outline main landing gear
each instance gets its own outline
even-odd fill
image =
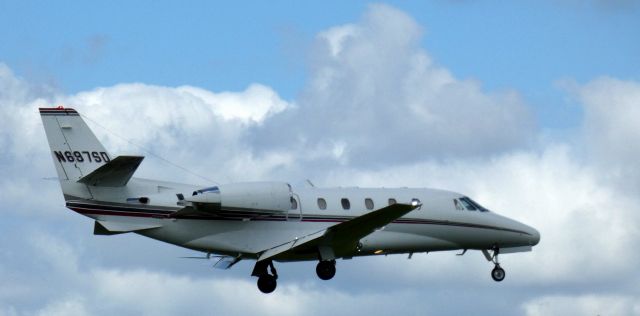
[[[267,294],[272,292],[276,289],[277,285],[277,279],[278,277],[277,272],[271,260],[267,260],[265,261],[258,261],[254,267],[252,274],[252,276],[257,276],[258,278],[257,285],[260,291]],[[268,270],[270,270],[270,274]]]
[[[316,272],[319,278],[323,280],[328,280],[332,279],[335,275],[336,271],[336,261],[334,260],[323,260],[319,261],[316,267]]]
[[[277,286],[278,275],[273,263],[271,260],[257,261],[253,269],[252,276],[258,277],[257,285],[260,291],[267,294],[273,292]],[[319,278],[323,280],[330,280],[335,276],[336,270],[336,260],[320,260],[316,267],[316,272]]]
[[[498,259],[499,249],[496,245],[496,247],[493,247],[493,253],[491,256],[487,250],[483,250],[483,252],[488,261],[492,261],[495,265],[493,270],[491,272],[491,276],[494,281],[499,282],[505,279],[506,274],[504,269],[500,267],[500,265]]]

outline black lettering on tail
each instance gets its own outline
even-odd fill
[[[59,162],[66,162],[66,161],[65,157],[61,151],[53,151],[56,157]]]

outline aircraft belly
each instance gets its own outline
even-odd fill
[[[124,223],[139,225],[161,223],[161,227],[135,232],[145,236],[187,248],[218,253],[242,254],[251,257],[259,252],[287,242],[299,237],[327,228],[332,223],[316,222],[282,221],[255,221],[150,218],[98,215],[90,217],[100,221]],[[343,257],[371,255],[378,250],[382,250],[386,253],[396,253],[434,251],[461,249],[488,249],[497,243],[502,247],[522,246],[519,242],[513,243],[515,233],[491,229],[437,224],[401,224],[393,223],[361,239],[362,247],[359,252],[355,249],[342,251],[336,255]],[[277,260],[317,260],[317,254],[300,254],[278,257]]]
[[[465,223],[450,223],[430,224],[419,224],[407,225],[408,224],[397,225],[399,224],[389,225],[385,231],[397,231],[410,234],[418,239],[422,236],[431,238],[452,244],[457,246],[444,250],[459,249],[488,249],[497,244],[503,247],[521,246],[524,242],[525,245],[528,237],[520,233],[493,228],[485,227],[475,227],[472,225],[465,225]]]
[[[369,254],[379,250],[385,251],[385,253],[404,252],[421,252],[459,249],[459,245],[450,241],[429,236],[404,232],[390,231],[381,230],[383,231],[377,231],[367,236],[361,240],[362,246],[360,251],[364,254]]]

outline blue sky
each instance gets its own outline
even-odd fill
[[[185,5],[167,1],[109,2],[101,3],[6,1],[1,4],[0,34],[2,59],[19,75],[34,81],[51,84],[68,93],[124,82],[140,82],[168,86],[191,85],[213,90],[239,90],[256,81],[273,87],[286,99],[294,99],[303,87],[307,73],[307,58],[315,34],[324,29],[356,20],[367,6],[367,1],[299,3],[295,1],[222,3],[202,1]],[[550,2],[520,1],[507,3],[454,1],[410,2],[400,1],[391,4],[410,13],[426,32],[421,42],[437,62],[447,67],[458,77],[479,79],[488,90],[518,89],[535,110],[542,125],[556,128],[578,122],[570,117],[580,113],[576,108],[567,107],[554,83],[566,77],[583,83],[596,76],[608,75],[624,79],[638,80],[640,65],[640,52],[638,6],[633,1],[587,2],[570,1]]]
[[[263,313],[281,315],[349,313],[366,315],[397,313],[423,315],[497,314],[512,315],[640,315],[639,256],[634,250],[640,241],[640,196],[640,148],[640,101],[640,4],[636,1],[432,1],[369,3],[360,1],[191,3],[149,1],[105,3],[0,1],[0,199],[5,202],[0,228],[0,315],[144,315],[198,314],[213,310],[229,314]],[[339,261],[338,275],[330,282],[318,282],[311,263],[278,264],[282,282],[272,297],[257,293],[248,262],[242,262],[229,271],[211,270],[209,261],[186,262],[178,257],[195,255],[190,251],[134,235],[104,237],[92,236],[92,221],[66,209],[57,183],[41,179],[55,175],[36,108],[60,104],[73,107],[94,121],[89,124],[111,153],[147,155],[136,176],[209,184],[147,153],[147,149],[204,177],[221,182],[281,179],[297,185],[309,178],[318,186],[433,187],[463,192],[494,211],[538,228],[542,242],[530,253],[502,257],[508,278],[498,285],[489,279],[489,265],[477,251],[458,258],[452,253],[416,254],[410,262],[403,255]]]

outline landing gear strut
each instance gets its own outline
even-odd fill
[[[336,261],[334,260],[323,260],[319,261],[316,267],[316,272],[319,278],[323,280],[328,280],[332,279],[335,275],[336,271]]]
[[[500,267],[500,265],[498,259],[499,249],[497,246],[493,248],[493,254],[490,258],[490,260],[495,264],[494,268],[491,272],[491,276],[494,281],[499,282],[505,279],[506,274],[504,269]]]
[[[252,276],[257,276],[258,278],[257,285],[260,291],[266,294],[273,292],[277,286],[277,279],[278,277],[277,272],[271,260],[264,261],[258,261],[254,267],[252,274]],[[268,269],[269,269],[271,273],[270,275]]]

